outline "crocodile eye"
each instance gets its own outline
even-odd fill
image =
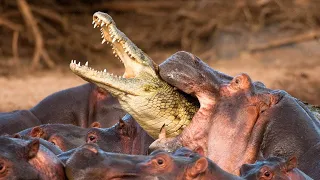
[[[0,163],[0,173],[4,173],[6,169],[5,165],[2,163]]]

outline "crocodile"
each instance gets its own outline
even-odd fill
[[[130,114],[150,136],[156,139],[158,136],[162,127],[164,126],[168,137],[174,137],[180,134],[189,123],[199,107],[198,102],[189,98],[161,79],[158,72],[158,65],[146,54],[140,49],[122,32],[117,28],[115,23],[112,18],[108,14],[101,12],[96,12],[93,16],[93,22],[94,28],[100,27],[102,38],[102,44],[106,42],[111,45],[114,55],[124,64],[125,71],[122,77],[108,73],[105,68],[104,71],[98,71],[88,66],[88,61],[83,65],[75,60],[71,60],[70,68],[74,73],[85,80],[93,83],[109,92],[114,96],[117,97],[122,108]]]

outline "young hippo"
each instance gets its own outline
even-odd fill
[[[67,176],[69,180],[94,180],[101,179],[106,180],[117,179],[144,180],[149,180],[156,179],[148,176],[141,176],[134,172],[136,164],[146,158],[143,156],[134,155],[136,156],[121,154],[103,152],[96,144],[90,143],[91,144],[86,144],[76,149],[71,155],[66,162],[65,171]]]
[[[35,139],[30,141],[4,136],[0,136],[0,179],[24,179],[55,180],[62,180],[66,179],[63,166],[59,159],[50,151],[43,146],[39,144],[39,140]]]
[[[86,136],[86,143],[94,143],[98,144],[101,149],[108,152],[112,152],[128,154],[142,155],[147,154],[148,148],[150,144],[155,140],[149,136],[133,118],[133,117],[128,114],[118,121],[119,122],[112,127],[103,129],[104,128],[91,128],[88,132]]]
[[[226,172],[210,160],[185,148],[181,148],[172,154],[167,153],[163,151],[154,151],[151,155],[146,157],[146,160],[137,164],[135,173],[139,174],[143,176],[153,176],[159,179],[192,180],[222,179],[236,179],[243,179],[239,177]]]
[[[63,151],[67,151],[78,147],[84,144],[85,144],[86,140],[85,138],[89,128],[84,128],[77,126],[69,124],[45,124],[47,125],[42,125],[27,129],[16,134],[23,136],[27,136],[41,138],[57,146]],[[91,126],[93,128],[100,128],[100,124],[98,122],[94,122]]]
[[[282,158],[278,157],[269,157],[269,158],[262,160],[257,161],[253,164],[246,164],[242,165],[240,171],[241,177],[242,177],[248,180],[284,180],[288,179],[297,180],[311,180],[311,178],[303,172],[297,168],[297,159],[298,158],[294,157],[291,158],[286,161]]]
[[[260,151],[267,156],[271,154],[285,158],[295,155],[302,162],[300,157],[316,144],[320,141],[320,123],[305,105],[285,92],[267,89],[261,82],[252,82],[250,77],[246,74],[241,74],[233,78],[212,69],[197,57],[188,52],[178,52],[172,56],[160,65],[160,75],[165,81],[186,93],[197,97],[200,103],[200,108],[193,118],[191,122],[177,138],[160,138],[151,145],[152,149],[162,148],[172,151],[182,146],[187,147],[209,157],[223,169],[234,174],[239,174],[239,169],[242,164],[255,162],[257,155]],[[310,167],[309,172],[315,171],[314,167]]]

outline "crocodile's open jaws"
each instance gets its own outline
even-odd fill
[[[157,72],[157,65],[124,34],[117,28],[115,23],[109,15],[101,12],[98,12],[93,15],[93,23],[94,27],[100,27],[102,38],[102,43],[106,42],[110,44],[116,57],[118,57],[125,67],[125,72],[122,77],[110,74],[105,71],[97,71],[89,67],[87,63],[82,66],[74,60],[71,62],[70,67],[73,72],[82,78],[90,82],[94,83],[108,91],[118,98],[121,105],[127,112],[133,116],[136,120],[153,138],[157,138],[162,126],[165,125],[169,137],[177,136],[189,123],[199,107],[189,101],[182,95],[160,78]]]

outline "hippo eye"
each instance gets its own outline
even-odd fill
[[[57,144],[53,141],[50,142],[54,145],[55,145]]]
[[[235,81],[236,84],[239,84],[240,82],[239,78],[238,80],[237,78]]]
[[[269,171],[265,171],[264,174],[265,177],[270,177],[271,173]]]
[[[96,138],[94,136],[90,136],[89,139],[91,141],[92,141]]]
[[[5,165],[2,163],[0,163],[0,173],[4,173],[6,169]]]
[[[92,135],[88,136],[88,142],[91,142],[95,143],[96,141],[96,136]]]
[[[161,165],[165,162],[161,159],[158,159],[157,162],[160,166]]]

